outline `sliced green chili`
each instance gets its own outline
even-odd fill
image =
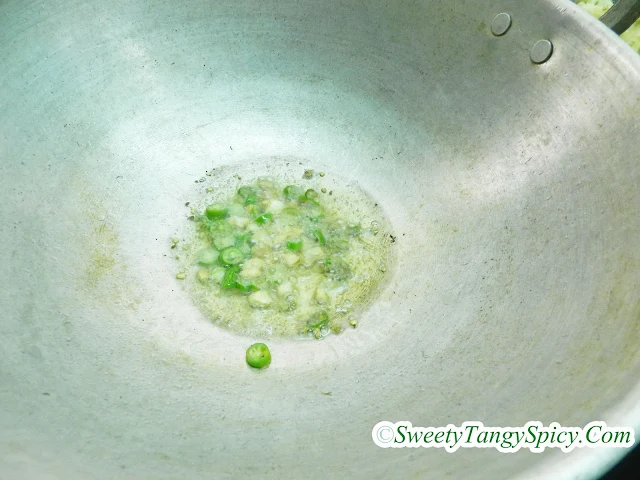
[[[312,189],[308,189],[307,191],[306,189],[305,196],[307,200],[310,200],[317,201],[319,195],[316,191]]]
[[[286,242],[286,246],[288,250],[293,251],[300,251],[302,248],[302,239],[296,238],[290,240]]]
[[[216,204],[211,204],[207,206],[205,212],[206,216],[210,219],[216,219],[225,218],[228,214],[228,209],[224,205],[219,203],[214,203]]]
[[[255,218],[255,220],[257,224],[263,225],[269,221],[273,219],[273,214],[269,213],[265,213]]]
[[[235,247],[239,249],[245,257],[251,256],[251,234],[244,234],[237,237],[236,236]]]
[[[225,272],[221,282],[221,287],[224,289],[232,289],[236,288],[237,280],[238,275],[240,270],[240,267],[236,265],[229,268]]]
[[[269,348],[263,343],[255,343],[248,348],[246,352],[246,360],[249,365],[254,368],[261,369],[266,367],[270,365],[271,361],[271,354]]]
[[[257,192],[254,188],[246,186],[238,188],[238,194],[244,201],[244,205],[252,205],[257,203]]]
[[[327,323],[329,319],[327,312],[323,311],[319,312],[309,319],[307,320],[307,324],[310,329],[314,329],[319,328]]]
[[[239,277],[236,282],[236,289],[237,289],[242,292],[247,293],[253,292],[258,290],[258,286],[257,288],[250,280]]]
[[[312,232],[316,239],[319,243],[321,245],[326,245],[326,239],[324,235],[321,230],[317,229]]]
[[[220,253],[220,258],[221,262],[227,265],[237,265],[241,263],[244,259],[244,255],[238,248],[234,247],[229,247],[224,249]]]
[[[287,185],[289,186],[284,187],[283,191],[284,195],[287,200],[293,200],[297,198],[303,194],[303,190],[299,187],[294,185]]]

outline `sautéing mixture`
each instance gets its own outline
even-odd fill
[[[303,335],[319,339],[330,333],[339,333],[346,327],[355,327],[358,310],[376,291],[388,269],[390,236],[380,225],[386,225],[379,210],[363,225],[362,219],[348,214],[354,205],[339,206],[339,199],[325,188],[312,188],[308,181],[313,175],[311,171],[305,171],[302,184],[278,184],[273,178],[261,178],[252,183],[240,185],[231,197],[209,203],[203,209],[194,211],[193,219],[196,230],[195,240],[185,247],[184,268],[177,273],[177,279],[195,280],[193,290],[197,301],[215,321],[237,332],[258,335]],[[173,238],[173,249],[179,241]]]

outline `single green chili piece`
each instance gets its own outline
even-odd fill
[[[236,288],[237,278],[238,274],[240,270],[240,267],[236,265],[231,267],[227,269],[222,279],[221,286],[224,289],[232,289]]]
[[[235,265],[240,264],[244,260],[244,256],[242,252],[238,248],[234,247],[228,247],[220,252],[220,258],[221,262],[227,265]]]
[[[287,200],[293,200],[297,198],[301,195],[303,194],[303,189],[299,187],[294,185],[289,185],[285,187],[284,187],[283,191],[284,195]]]
[[[263,225],[269,221],[272,220],[273,216],[273,214],[269,213],[265,213],[257,217],[256,218],[256,223]]]
[[[313,234],[318,242],[321,244],[319,245],[326,245],[326,239],[324,235],[321,230],[318,229],[313,231]]]
[[[286,246],[288,250],[293,251],[300,251],[302,248],[302,239],[296,238],[290,240],[286,242]]]
[[[244,206],[252,205],[257,203],[257,193],[255,189],[247,186],[243,186],[238,189],[238,194],[244,201]]]
[[[214,203],[216,204],[211,204],[207,206],[205,212],[206,216],[210,219],[216,219],[225,218],[228,214],[228,209],[224,205],[219,203]]]
[[[249,365],[254,368],[261,369],[266,367],[270,365],[271,361],[271,354],[269,348],[263,343],[255,343],[248,348],[246,352],[246,360]]]
[[[244,293],[249,293],[255,291],[259,290],[258,289],[252,282],[247,279],[241,278],[241,277],[237,279],[236,284],[236,289]]]
[[[235,246],[237,248],[242,252],[245,257],[249,257],[251,254],[251,245],[250,241],[251,237],[251,234],[244,234],[236,237]]]
[[[317,201],[319,195],[316,191],[312,189],[308,189],[305,193],[305,196],[307,200],[312,200]]]
[[[247,186],[243,186],[239,188],[237,192],[239,196],[241,196],[243,199],[251,195],[255,195],[256,191],[254,188]]]

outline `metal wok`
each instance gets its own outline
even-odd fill
[[[492,426],[521,426],[531,420],[577,427],[598,419],[614,426],[640,427],[640,59],[615,33],[568,1],[379,1],[241,0],[30,2],[0,2],[0,279],[0,479],[394,478],[596,478],[627,450],[579,448],[566,455],[557,449],[504,455],[493,449],[378,449],[370,431],[377,422],[407,420],[418,426],[443,426],[476,420]],[[358,184],[376,199],[394,227],[396,262],[385,290],[367,310],[357,329],[316,342],[272,338],[273,364],[257,373],[244,364],[244,350],[254,339],[223,330],[208,321],[177,282],[168,239],[186,223],[184,203],[198,197],[198,179],[214,167],[244,168],[245,175],[261,175],[260,164],[282,170],[290,160]],[[492,21],[499,12],[511,15],[511,28],[502,35],[492,33]]]

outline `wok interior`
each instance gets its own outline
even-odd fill
[[[638,162],[638,62],[603,29],[570,6],[559,14],[555,2],[394,2],[222,1],[210,2],[62,2],[24,6],[15,1],[0,5],[1,117],[1,237],[6,256],[2,264],[0,370],[0,473],[17,478],[229,478],[244,475],[302,478],[395,478],[503,478],[520,474],[596,472],[622,453],[598,450],[505,456],[492,450],[468,449],[452,455],[440,449],[378,449],[371,440],[371,427],[380,420],[409,420],[416,426],[442,426],[476,419],[493,426],[522,426],[530,419],[578,427],[594,419],[629,425],[638,398],[640,293]],[[319,342],[272,340],[272,367],[258,374],[243,363],[244,350],[254,339],[230,334],[207,322],[177,282],[167,239],[186,228],[184,203],[199,197],[197,180],[213,167],[235,168],[249,179],[268,165],[271,169],[314,168],[364,188],[380,202],[398,237],[392,280],[355,329]],[[534,66],[527,50],[538,38],[553,38],[556,49],[548,64]],[[514,18],[513,32],[494,38],[488,26],[494,15],[508,8]]]

